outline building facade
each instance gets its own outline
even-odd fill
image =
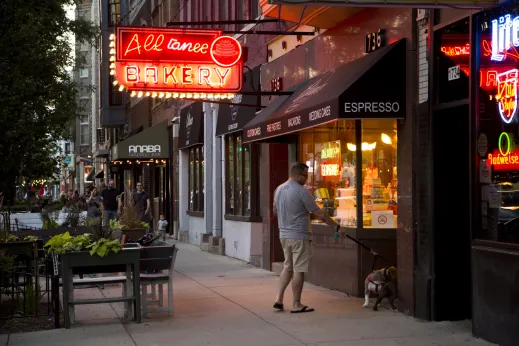
[[[402,7],[359,8],[349,7],[284,5],[282,10],[270,1],[193,1],[186,2],[172,1],[149,1],[120,4],[120,17],[102,14],[102,22],[112,17],[127,25],[165,26],[198,27],[196,21],[254,20],[259,18],[279,18],[280,23],[263,23],[208,25],[204,28],[221,28],[237,38],[244,48],[243,93],[228,102],[198,102],[112,96],[101,88],[101,126],[105,128],[106,146],[94,151],[106,157],[107,170],[121,188],[131,188],[140,180],[153,195],[154,211],[166,214],[175,238],[198,245],[203,249],[236,258],[275,272],[284,260],[272,207],[275,187],[287,180],[291,162],[304,161],[310,168],[306,187],[319,205],[338,221],[348,234],[377,255],[349,239],[335,239],[333,230],[312,219],[312,261],[308,281],[356,296],[362,296],[364,279],[372,270],[395,264],[398,268],[399,311],[426,320],[455,320],[472,319],[474,335],[505,345],[514,344],[516,329],[517,256],[515,227],[516,115],[517,64],[516,39],[517,5],[515,1],[490,10],[459,9],[419,10]],[[129,155],[129,146],[151,144],[160,146],[160,156],[153,159]],[[101,85],[107,89],[113,85],[107,73],[108,65],[101,60]],[[273,35],[256,35],[255,30],[271,31]],[[464,293],[452,294],[453,283]],[[118,97],[122,98],[120,106],[112,102]],[[104,50],[110,43],[103,38]]]

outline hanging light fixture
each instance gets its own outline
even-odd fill
[[[382,133],[381,138],[382,142],[388,145],[391,145],[392,144],[392,140],[391,137],[384,133]]]

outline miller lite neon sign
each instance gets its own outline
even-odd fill
[[[491,21],[492,41],[492,49],[491,60],[498,61],[503,61],[506,57],[506,52],[511,49],[514,49],[519,46],[519,16],[517,16],[512,19],[509,13]]]
[[[222,31],[212,30],[190,30],[163,28],[131,27],[118,27],[115,35],[111,35],[110,52],[110,74],[115,77],[114,85],[119,85],[120,92],[127,89],[131,96],[147,96],[163,98],[207,98],[214,99],[234,97],[234,93],[241,91],[243,64],[241,60],[242,54],[242,48],[237,40],[229,36],[222,36]]]

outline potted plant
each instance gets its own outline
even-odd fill
[[[68,267],[80,267],[82,268],[74,271],[75,274],[83,274],[96,273],[99,265],[105,265],[112,264],[115,266],[109,272],[121,272],[126,270],[125,266],[121,264],[126,262],[125,257],[132,257],[125,250],[138,249],[138,245],[128,245],[123,247],[118,239],[113,238],[110,231],[99,226],[92,234],[88,233],[74,236],[67,232],[53,236],[44,246],[50,254],[57,255],[61,263],[67,262]]]
[[[122,208],[122,212],[118,221],[112,219],[110,223],[110,228],[121,231],[125,235],[127,240],[132,240],[136,241],[144,236],[149,228],[149,224],[140,220],[136,209],[134,205],[131,203]]]

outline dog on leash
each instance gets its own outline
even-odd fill
[[[378,306],[384,298],[388,298],[391,308],[395,310],[394,300],[397,298],[397,268],[394,266],[391,266],[375,271],[368,275],[365,281],[365,302],[363,306],[365,308],[369,308],[369,297],[371,292],[378,295],[377,299],[373,308],[374,312],[378,310]]]

